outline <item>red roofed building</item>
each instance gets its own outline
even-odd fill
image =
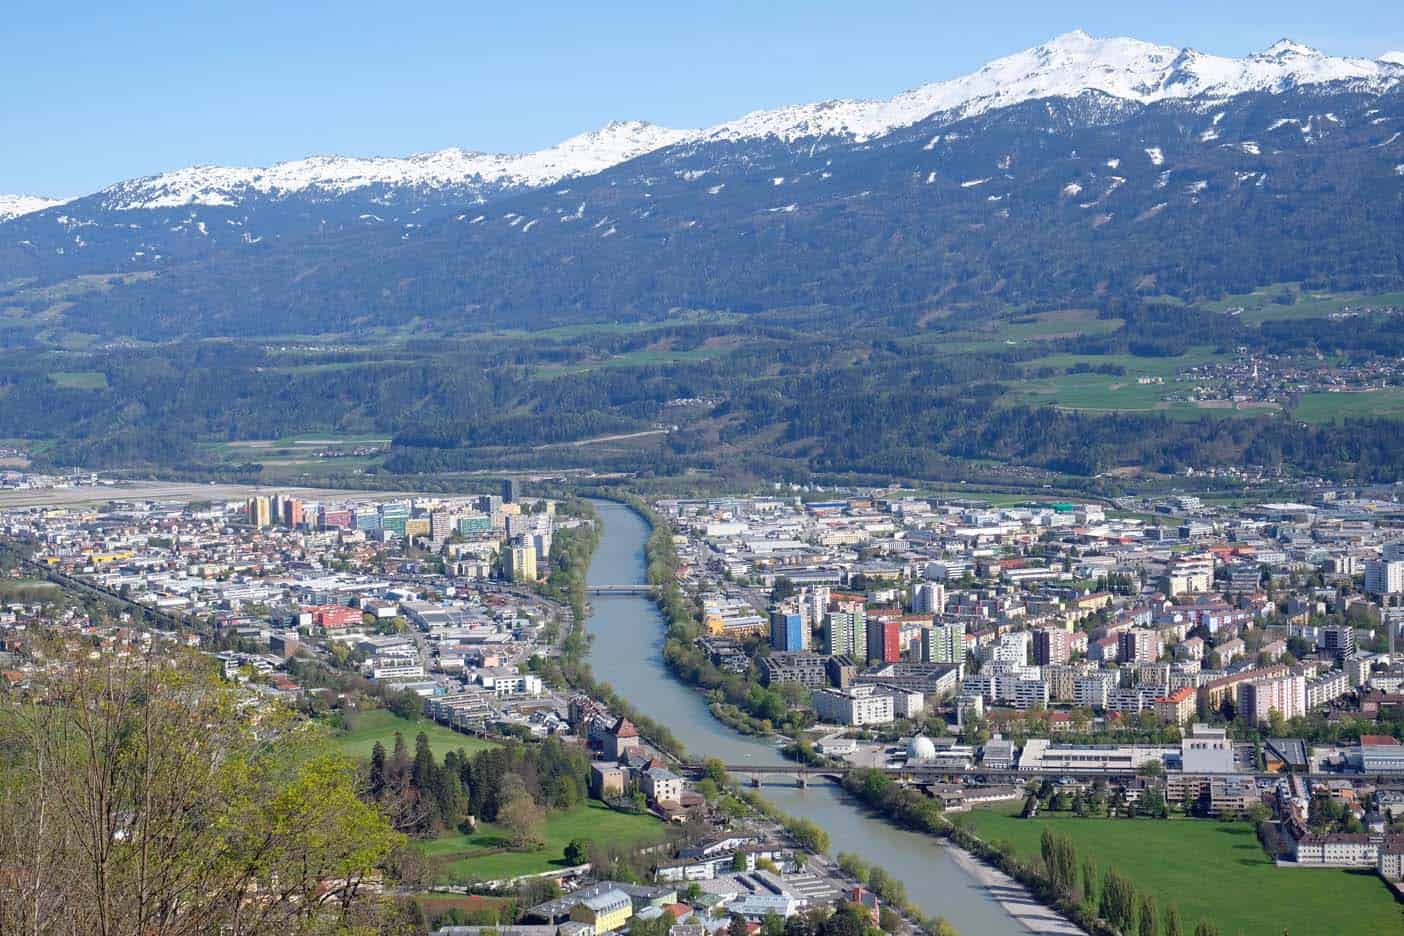
[[[1191,687],[1183,687],[1166,696],[1155,700],[1155,712],[1158,719],[1167,724],[1184,725],[1196,715],[1196,690]]]
[[[640,743],[640,739],[637,729],[628,719],[621,716],[608,731],[604,740],[604,753],[607,758],[616,761],[631,751],[637,749]]]

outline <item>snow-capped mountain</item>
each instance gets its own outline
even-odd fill
[[[689,134],[639,121],[612,122],[601,129],[577,135],[547,149],[527,154],[490,154],[451,148],[402,158],[317,156],[261,168],[198,166],[118,183],[97,193],[101,206],[108,210],[158,209],[191,206],[232,207],[251,195],[279,197],[301,194],[328,199],[373,186],[406,189],[429,189],[450,187],[519,188],[551,184],[572,176],[587,175],[686,138]]]
[[[64,204],[68,201],[64,199],[55,199],[31,195],[12,195],[0,194],[0,222],[41,211]]]
[[[1390,53],[1378,60],[1333,57],[1291,40],[1280,40],[1262,52],[1240,59],[1207,55],[1191,49],[1157,45],[1130,38],[1096,38],[1076,30],[1033,48],[991,62],[972,74],[910,90],[884,100],[837,100],[756,112],[699,133],[703,139],[739,139],[772,136],[787,140],[842,134],[864,141],[939,114],[959,119],[1030,100],[1074,97],[1094,91],[1125,101],[1146,104],[1171,99],[1203,98],[1210,101],[1256,92],[1277,93],[1290,88],[1346,81],[1376,92],[1404,81],[1404,53]]]
[[[1235,198],[1250,190],[1283,204],[1316,196],[1288,188],[1317,172],[1326,186],[1369,181],[1371,211],[1397,204],[1397,187],[1404,174],[1404,52],[1373,59],[1333,57],[1288,39],[1237,60],[1128,38],[1097,38],[1075,31],[997,60],[968,75],[919,87],[884,100],[833,100],[758,112],[702,129],[670,129],[639,121],[615,122],[537,152],[504,156],[452,148],[400,158],[317,156],[261,168],[201,166],[125,181],[57,207],[31,199],[0,199],[0,282],[88,274],[173,272],[209,258],[227,270],[258,255],[294,264],[312,254],[341,260],[350,251],[405,247],[406,257],[434,238],[471,239],[485,249],[501,226],[490,266],[502,270],[528,254],[524,242],[555,241],[562,251],[552,267],[577,276],[582,258],[638,235],[654,246],[707,235],[707,217],[737,224],[754,215],[800,224],[813,206],[830,205],[837,217],[885,189],[903,194],[888,207],[899,213],[929,197],[936,212],[977,197],[990,219],[965,218],[970,225],[1002,224],[1026,208],[1095,213],[1101,231],[1122,223],[1167,224],[1182,192],[1189,209],[1204,210],[1219,193]],[[1108,149],[1098,164],[1084,164],[1076,146],[1054,157],[1073,138]],[[552,296],[562,306],[580,306],[580,296]],[[729,230],[716,247],[724,253],[735,243]],[[483,271],[464,267],[462,277],[477,282]],[[1321,170],[1323,147],[1338,161]],[[517,286],[538,274],[522,268]],[[461,259],[448,249],[443,266]],[[619,278],[613,268],[595,282]]]
[[[282,198],[300,194],[325,200],[373,187],[425,190],[455,188],[486,193],[554,184],[566,178],[593,174],[649,152],[677,144],[770,137],[787,140],[840,135],[863,141],[941,114],[956,120],[1034,99],[1075,97],[1091,91],[1141,105],[1169,99],[1202,98],[1209,102],[1251,92],[1278,93],[1289,88],[1345,81],[1376,92],[1404,81],[1404,53],[1392,52],[1377,60],[1333,57],[1285,38],[1253,56],[1235,59],[1125,38],[1096,38],[1077,30],[1033,48],[993,61],[972,74],[920,87],[883,100],[833,100],[757,112],[712,127],[689,130],[669,129],[641,121],[619,121],[568,139],[548,149],[524,154],[492,154],[453,148],[403,157],[315,156],[262,168],[198,166],[118,183],[97,193],[97,203],[106,210],[163,209],[189,206],[234,207],[251,196]],[[0,221],[8,216],[0,201]]]

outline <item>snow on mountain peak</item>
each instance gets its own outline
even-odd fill
[[[1076,29],[1040,45],[992,61],[968,75],[919,87],[884,100],[831,100],[752,113],[703,130],[674,130],[639,121],[616,121],[533,153],[501,155],[450,148],[401,158],[316,156],[260,168],[198,166],[119,183],[97,193],[102,206],[110,210],[196,206],[235,206],[251,195],[278,198],[298,194],[327,199],[375,186],[398,189],[461,189],[468,198],[497,190],[548,185],[570,177],[593,174],[652,151],[677,144],[770,137],[787,141],[835,135],[862,142],[937,115],[952,121],[1031,100],[1076,97],[1091,92],[1142,105],[1175,98],[1220,100],[1248,92],[1279,93],[1298,86],[1347,81],[1355,88],[1378,92],[1404,82],[1404,53],[1391,52],[1377,60],[1333,57],[1287,38],[1240,60],[1128,38],[1098,38]],[[20,211],[11,202],[0,201],[0,221]],[[50,206],[27,202],[26,212]]]
[[[0,194],[0,222],[36,212],[67,203],[68,199],[53,199],[40,196],[28,195],[10,195]]]
[[[371,157],[313,156],[264,168],[197,166],[115,184],[98,193],[109,210],[150,209],[188,206],[234,206],[251,193],[275,197],[303,193],[333,197],[370,186],[442,188],[456,186],[526,187],[551,184],[567,177],[592,174],[685,138],[689,134],[640,121],[621,121],[572,137],[550,148],[527,154],[490,154],[452,148],[401,157]]]
[[[1163,100],[1197,97],[1225,98],[1246,92],[1279,92],[1293,86],[1355,80],[1379,90],[1404,80],[1404,63],[1333,57],[1291,40],[1279,40],[1262,53],[1239,59],[1210,55],[1191,49],[1162,46],[1130,38],[1096,38],[1078,29],[1037,46],[990,62],[971,74],[906,91],[888,100],[839,100],[753,113],[703,132],[704,138],[725,139],[772,136],[790,140],[811,136],[848,135],[861,142],[941,113],[955,120],[1029,100],[1076,97],[1087,92],[1099,92],[1115,98],[1145,104]]]
[[[1265,50],[1251,57],[1256,60],[1280,59],[1292,56],[1305,56],[1324,57],[1323,53],[1318,50],[1287,38],[1282,38],[1275,42]]]

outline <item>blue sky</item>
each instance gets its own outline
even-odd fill
[[[1285,35],[1335,54],[1375,56],[1404,46],[1404,17],[1398,0],[1357,0],[1329,8],[1302,0],[1161,3],[1008,1],[999,4],[882,2],[579,2],[443,2],[148,0],[139,4],[7,0],[0,31],[0,191],[74,196],[120,179],[200,163],[261,165],[315,153],[397,155],[455,145],[491,151],[533,150],[613,119],[640,118],[671,126],[703,126],[761,108],[833,97],[876,97],[967,72],[986,61],[1078,27],[1097,35],[1125,35],[1227,55],[1246,55]]]

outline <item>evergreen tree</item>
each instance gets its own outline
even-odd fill
[[[1150,895],[1146,895],[1142,900],[1140,907],[1138,936],[1157,936],[1158,928],[1156,911],[1154,899]]]
[[[382,797],[385,791],[387,781],[386,770],[386,751],[382,743],[377,740],[374,745],[371,754],[368,785],[370,794],[373,799],[378,800]]]

